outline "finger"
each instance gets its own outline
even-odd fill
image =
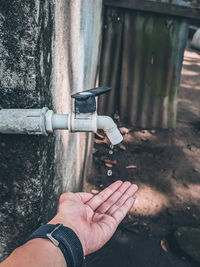
[[[125,191],[126,193],[126,191],[131,185],[131,183],[129,182],[124,182],[117,190],[117,191],[112,194],[111,197],[108,198],[103,204],[98,207],[97,212],[100,213],[104,213],[112,207],[122,196]]]
[[[96,195],[91,199],[87,202],[87,206],[88,204],[91,208],[91,209],[95,210],[111,196],[123,183],[122,181],[117,181],[115,182],[102,191],[97,195]]]
[[[111,215],[118,209],[123,206],[127,199],[134,196],[138,189],[137,185],[133,184],[132,184],[121,197],[118,201],[111,206],[109,210],[107,210],[107,214]]]
[[[135,201],[136,200],[132,197],[129,197],[122,206],[115,211],[112,215],[112,216],[115,220],[117,224],[118,225],[124,218],[133,205]]]
[[[79,196],[82,202],[85,203],[90,200],[90,199],[94,197],[94,195],[90,193],[81,192],[77,192],[77,193],[74,194],[78,196]]]

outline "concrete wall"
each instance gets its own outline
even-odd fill
[[[75,92],[94,87],[96,78],[101,32],[101,17],[102,1],[96,0],[83,0],[69,1],[64,0],[56,2],[55,11],[55,34],[53,43],[54,47],[53,62],[52,87],[53,104],[57,113],[68,113],[71,109],[72,104],[70,95]],[[86,158],[87,149],[90,149],[91,140],[87,140],[85,133],[76,133],[70,134],[63,131],[56,134],[56,175],[62,182],[64,189],[78,189],[80,183],[79,178],[82,173],[82,167]],[[63,174],[65,178],[63,180]]]
[[[68,113],[71,109],[71,93],[93,87],[95,83],[100,41],[101,25],[101,16],[102,0],[97,0],[22,0],[0,0],[0,108],[38,108],[46,106],[59,113]],[[66,131],[60,131],[47,137],[37,136],[0,135],[0,221],[1,225],[0,232],[0,260],[4,258],[30,234],[36,227],[45,222],[55,214],[59,195],[64,191],[78,191],[81,187],[83,178],[87,173],[91,144],[91,134],[77,133],[70,134]]]

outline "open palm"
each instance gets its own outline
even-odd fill
[[[111,237],[119,224],[123,219],[134,203],[134,196],[137,190],[137,186],[128,182],[117,181],[105,189],[95,196],[89,193],[80,192],[78,193],[65,193],[60,197],[58,213],[50,223],[60,223],[74,230],[78,236],[82,244],[85,256],[102,247]]]

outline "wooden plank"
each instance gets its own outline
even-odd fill
[[[136,10],[143,11],[153,12],[157,13],[162,14],[177,16],[186,18],[190,18],[200,20],[200,7],[175,5],[175,4],[164,3],[145,0],[104,0],[104,5],[109,6],[118,7]]]

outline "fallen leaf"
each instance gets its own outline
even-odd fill
[[[100,139],[104,139],[105,136],[101,135],[100,133],[96,132],[95,135],[97,135]]]
[[[130,165],[125,167],[128,169],[136,169],[138,167],[135,165]]]
[[[148,139],[143,137],[142,136],[141,141],[146,142],[148,141]]]
[[[114,166],[112,164],[106,163],[105,162],[105,166],[110,167],[108,168],[112,168]]]
[[[105,143],[104,140],[94,139],[94,142],[97,144],[101,144]]]
[[[95,139],[95,143],[98,144],[105,144],[109,146],[110,142],[108,139],[108,138],[105,137],[103,140]]]
[[[129,129],[125,127],[123,127],[119,128],[119,129],[122,135],[123,134],[128,134],[130,130]]]
[[[102,139],[99,139],[95,138],[95,140],[94,140],[96,144],[105,144],[109,146],[110,144],[110,142],[108,138],[106,137],[108,136],[104,136],[98,133],[95,134],[100,138]]]
[[[120,144],[118,145],[121,150],[126,150],[126,147],[122,144]]]
[[[141,133],[146,134],[149,132],[146,130],[141,130]]]
[[[118,161],[114,160],[105,159],[104,161],[109,164],[113,164],[116,165],[118,163],[116,162]]]
[[[168,243],[166,239],[162,239],[161,241],[161,245],[162,249],[166,252],[168,252],[169,247]]]
[[[93,189],[92,188],[91,193],[96,195],[97,194],[99,193],[99,190]]]

